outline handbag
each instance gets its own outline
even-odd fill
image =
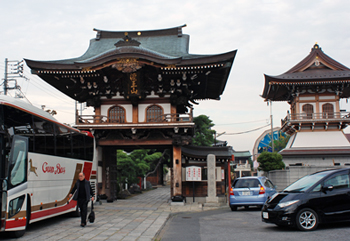
[[[93,201],[91,201],[91,211],[88,217],[89,222],[92,223],[95,221],[95,214],[93,210]]]

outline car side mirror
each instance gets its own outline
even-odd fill
[[[334,185],[330,185],[322,187],[322,189],[324,192],[327,191],[332,191],[334,187],[332,186]]]

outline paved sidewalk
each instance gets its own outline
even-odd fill
[[[170,189],[168,185],[167,187],[160,187],[154,190],[148,191],[141,194],[125,200],[119,199],[112,203],[108,203],[104,202],[102,205],[96,204],[94,208],[96,216],[96,221],[92,224],[89,223],[85,228],[80,227],[80,218],[60,217],[54,218],[49,221],[42,221],[41,224],[33,224],[34,228],[29,227],[25,235],[19,240],[117,240],[130,241],[128,240],[148,241],[152,240],[161,229],[171,213],[190,211],[197,211],[213,209],[218,207],[204,207],[200,204],[196,203],[183,206],[173,206],[169,204],[170,194]],[[0,237],[0,241],[5,240]]]

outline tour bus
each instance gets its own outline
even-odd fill
[[[80,172],[84,172],[85,178],[89,180],[96,196],[96,170],[97,166],[94,160],[94,139],[91,133],[80,131],[60,123],[47,112],[28,104],[23,101],[7,96],[0,96],[0,202],[1,212],[0,231],[10,231],[14,236],[19,237],[23,235],[27,226],[31,223],[48,218],[70,212],[78,213],[76,201],[72,200],[69,195],[76,181]]]

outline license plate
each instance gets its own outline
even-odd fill
[[[243,190],[242,195],[251,195],[250,191],[244,191]]]
[[[268,219],[269,217],[269,216],[268,212],[263,212],[263,217],[264,219]]]

